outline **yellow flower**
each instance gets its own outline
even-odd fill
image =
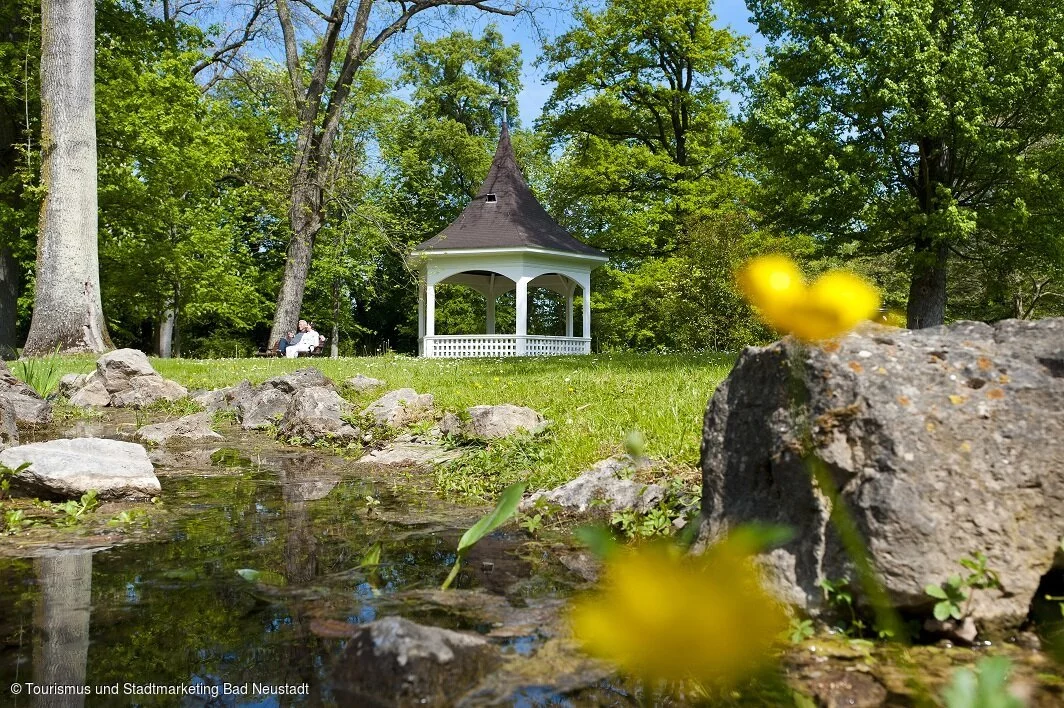
[[[739,274],[739,284],[745,296],[760,312],[765,322],[779,331],[792,334],[802,340],[813,341],[829,338],[850,330],[859,322],[873,315],[879,308],[879,296],[875,288],[856,275],[842,271],[831,271],[821,276],[808,288],[797,266],[788,258],[778,255],[757,257],[749,262]]]
[[[600,591],[575,603],[570,615],[575,636],[589,653],[617,664],[624,672],[644,680],[676,680],[693,679],[726,687],[750,675],[772,659],[772,650],[788,623],[782,607],[764,590],[746,545],[730,538],[708,550],[702,557],[680,556],[674,546],[652,545],[621,551],[607,562]]]

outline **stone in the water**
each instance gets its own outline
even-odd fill
[[[0,396],[0,450],[12,446],[18,445],[17,415],[13,404],[4,398]]]
[[[324,438],[355,439],[359,437],[360,431],[345,420],[354,410],[352,405],[341,397],[332,388],[318,387],[300,388],[292,395],[280,427],[280,432],[287,437],[298,437],[309,442]]]
[[[621,476],[646,466],[646,461],[637,461],[627,456],[617,456],[600,461],[571,481],[552,490],[536,492],[520,504],[522,510],[532,509],[538,499],[543,498],[568,510],[583,513],[589,510],[593,502],[604,501],[610,511],[632,510],[645,513],[665,498],[665,488],[657,484],[646,484]]]
[[[372,419],[379,425],[398,427],[423,420],[433,416],[433,396],[429,394],[418,394],[414,389],[406,388],[389,392],[369,405],[362,413]]]
[[[0,463],[12,469],[28,461],[31,465],[12,479],[12,490],[24,495],[48,498],[78,498],[88,490],[96,490],[100,499],[148,499],[159,494],[160,485],[144,447],[138,444],[102,438],[76,438],[55,440],[12,447],[0,452]]]
[[[154,370],[144,353],[134,349],[120,349],[105,354],[96,361],[96,371],[84,378],[64,378],[63,387],[73,405],[83,407],[101,407],[105,406],[126,407],[146,407],[160,400],[175,401],[188,395],[187,389],[175,382],[162,377]]]
[[[360,626],[348,642],[333,674],[333,692],[341,705],[402,706],[453,704],[501,663],[497,648],[480,636],[420,625],[398,617],[387,617]]]
[[[1005,593],[990,589],[975,592],[971,612],[982,630],[1022,623],[1041,577],[1050,570],[1064,527],[1064,318],[1031,322],[1010,320],[990,325],[966,322],[914,332],[875,326],[813,347],[787,339],[767,347],[745,349],[728,378],[716,390],[706,412],[702,445],[704,540],[714,539],[736,525],[755,521],[789,526],[795,532],[793,540],[763,559],[783,598],[814,610],[824,601],[818,581],[854,578],[853,563],[830,520],[830,502],[813,479],[808,460],[818,461],[851,512],[890,600],[906,612],[929,615],[934,602],[923,589],[965,572],[958,562],[974,551],[985,553],[1004,585]]]
[[[50,422],[52,415],[51,404],[45,400],[31,387],[13,375],[4,362],[0,361],[0,397],[6,398],[14,406],[17,423],[25,425],[44,425]]]
[[[288,408],[290,396],[279,390],[272,388],[263,388],[255,393],[251,397],[240,402],[238,408],[240,416],[241,427],[247,430],[262,428],[278,424]]]
[[[117,407],[134,407],[139,408],[146,407],[160,400],[176,401],[188,395],[187,389],[175,382],[154,374],[155,375],[136,376],[127,380],[128,388],[112,393],[111,400],[111,405]]]
[[[202,406],[207,412],[212,413],[233,408],[239,409],[242,403],[253,398],[256,392],[254,388],[246,378],[239,383],[229,387],[200,392],[192,397],[195,402]]]
[[[102,407],[110,405],[111,395],[107,390],[102,379],[95,372],[84,379],[82,387],[71,395],[69,399],[70,404],[79,407]]]
[[[372,451],[359,459],[359,463],[402,466],[422,466],[439,464],[456,458],[462,453],[458,450],[448,450],[442,446],[429,443],[407,442],[395,442],[379,450]]]
[[[374,378],[366,376],[362,373],[345,380],[344,384],[349,388],[360,393],[387,385],[384,381]]]
[[[177,441],[188,442],[214,441],[223,440],[223,436],[212,429],[212,414],[205,412],[201,412],[170,421],[144,426],[137,430],[136,437],[140,441],[159,444]]]

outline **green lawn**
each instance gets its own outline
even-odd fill
[[[359,373],[384,380],[390,388],[408,387],[435,395],[437,411],[458,411],[473,405],[509,403],[533,407],[554,423],[534,447],[498,445],[496,459],[482,457],[478,466],[522,466],[534,487],[564,482],[595,461],[621,451],[628,432],[638,429],[647,439],[646,453],[682,468],[697,465],[703,410],[716,385],[726,376],[734,361],[734,355],[710,354],[642,354],[628,353],[565,357],[448,360],[396,356],[337,359],[221,359],[215,360],[151,359],[158,372],[192,389],[224,387],[246,378],[255,383],[304,366],[316,366],[338,383]],[[63,357],[63,371],[91,372],[94,357]],[[519,470],[499,469],[495,485],[456,490],[480,495],[511,479]],[[350,397],[357,404],[366,404],[382,392]]]

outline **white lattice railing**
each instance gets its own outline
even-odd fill
[[[566,355],[590,353],[590,339],[579,337],[496,335],[436,335],[424,337],[422,355],[429,358],[451,358]]]

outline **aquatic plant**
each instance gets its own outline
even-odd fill
[[[474,545],[508,520],[515,513],[524,493],[525,483],[515,483],[502,491],[494,509],[480,519],[462,535],[458,545],[455,561],[450,572],[440,588],[444,590],[448,589],[459,573],[464,556]]]

